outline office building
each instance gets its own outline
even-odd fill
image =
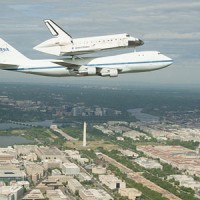
[[[78,175],[80,173],[80,169],[76,164],[72,163],[68,162],[70,163],[63,163],[62,166],[62,170],[63,174],[68,175]]]
[[[105,185],[112,190],[122,188],[126,188],[126,183],[116,177],[117,176],[111,175],[99,175],[99,179],[101,182],[101,183]]]

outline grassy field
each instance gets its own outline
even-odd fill
[[[87,146],[85,147],[82,146],[82,141],[68,141],[65,143],[65,147],[72,149],[82,150],[86,150],[89,149],[94,150],[100,147],[102,147],[107,150],[109,151],[118,149],[119,148],[118,145],[113,144],[106,141],[101,140],[99,141],[95,140],[97,141],[89,141],[87,142]]]

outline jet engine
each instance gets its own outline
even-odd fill
[[[103,76],[117,77],[118,75],[118,70],[116,69],[103,68],[100,72],[101,76],[102,76],[105,77]]]
[[[96,75],[96,73],[97,71],[95,67],[92,67],[82,66],[78,69],[78,73],[81,75]]]

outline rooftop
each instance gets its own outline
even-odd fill
[[[22,199],[25,200],[34,200],[32,199],[36,200],[40,200],[45,199],[43,195],[39,189],[35,189],[33,190]]]
[[[38,150],[41,154],[46,155],[62,155],[62,153],[59,149],[55,147],[50,147],[52,148],[48,147],[39,147]]]

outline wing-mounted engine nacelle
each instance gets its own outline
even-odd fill
[[[102,76],[105,77],[103,76],[117,77],[118,75],[118,70],[116,69],[103,68],[103,70],[102,68],[100,72],[101,76]]]
[[[78,70],[78,74],[83,75],[96,75],[97,71],[95,67],[93,67],[81,66]]]

